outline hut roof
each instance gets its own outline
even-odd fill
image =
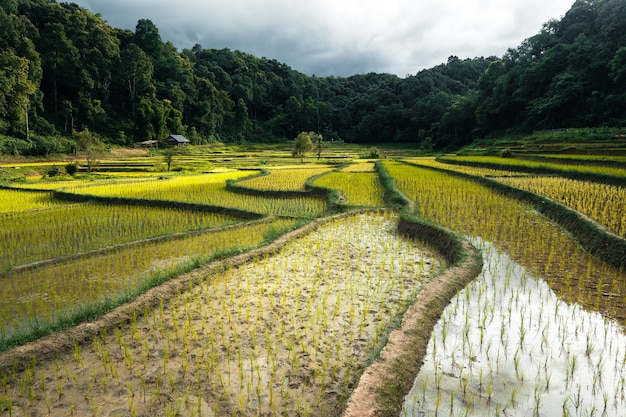
[[[171,143],[184,144],[190,143],[190,141],[182,135],[170,135],[167,139],[167,141]]]

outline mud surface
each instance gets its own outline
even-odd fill
[[[142,416],[176,415],[201,416],[224,415],[337,415],[354,388],[371,354],[380,347],[392,318],[398,316],[439,270],[439,262],[418,244],[395,233],[396,220],[386,215],[361,214],[333,220],[326,224],[309,226],[308,234],[288,243],[289,235],[270,248],[233,258],[226,262],[197,270],[152,291],[95,323],[87,323],[69,331],[3,354],[0,358],[1,372],[7,376],[0,397],[1,414],[49,415]]]

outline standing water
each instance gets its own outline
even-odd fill
[[[580,306],[559,299],[544,280],[533,277],[530,272],[488,243],[475,239],[473,243],[483,250],[484,268],[480,276],[454,298],[435,327],[424,362],[411,391],[406,397],[401,416],[611,416],[626,415],[626,338],[620,325],[605,318],[600,314],[583,310]]]

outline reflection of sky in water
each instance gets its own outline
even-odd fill
[[[402,416],[542,416],[609,416],[626,415],[626,339],[621,327],[597,313],[590,313],[560,300],[543,280],[537,280],[521,266],[486,243],[474,239],[473,244],[483,248],[484,268],[479,278],[458,294],[446,309],[435,327],[424,363],[404,404]]]

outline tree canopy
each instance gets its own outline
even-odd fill
[[[577,0],[562,19],[546,22],[540,31],[500,57],[461,59],[452,55],[447,62],[403,78],[388,74],[359,74],[346,78],[306,76],[277,61],[227,49],[206,49],[199,45],[179,51],[170,43],[162,41],[157,26],[148,19],[139,19],[134,31],[111,28],[100,16],[71,3],[57,3],[51,0],[0,0],[0,151],[35,154],[40,152],[28,137],[29,131],[41,136],[66,136],[87,129],[110,143],[125,145],[149,139],[162,139],[169,134],[184,134],[196,144],[215,142],[258,142],[283,141],[296,137],[299,132],[317,132],[327,139],[367,144],[410,143],[429,149],[458,148],[477,138],[504,133],[568,127],[623,125],[626,121],[626,3],[621,0]]]
[[[303,161],[306,154],[314,149],[315,147],[314,143],[321,142],[321,135],[314,132],[300,132],[294,141],[293,156],[298,157]]]

